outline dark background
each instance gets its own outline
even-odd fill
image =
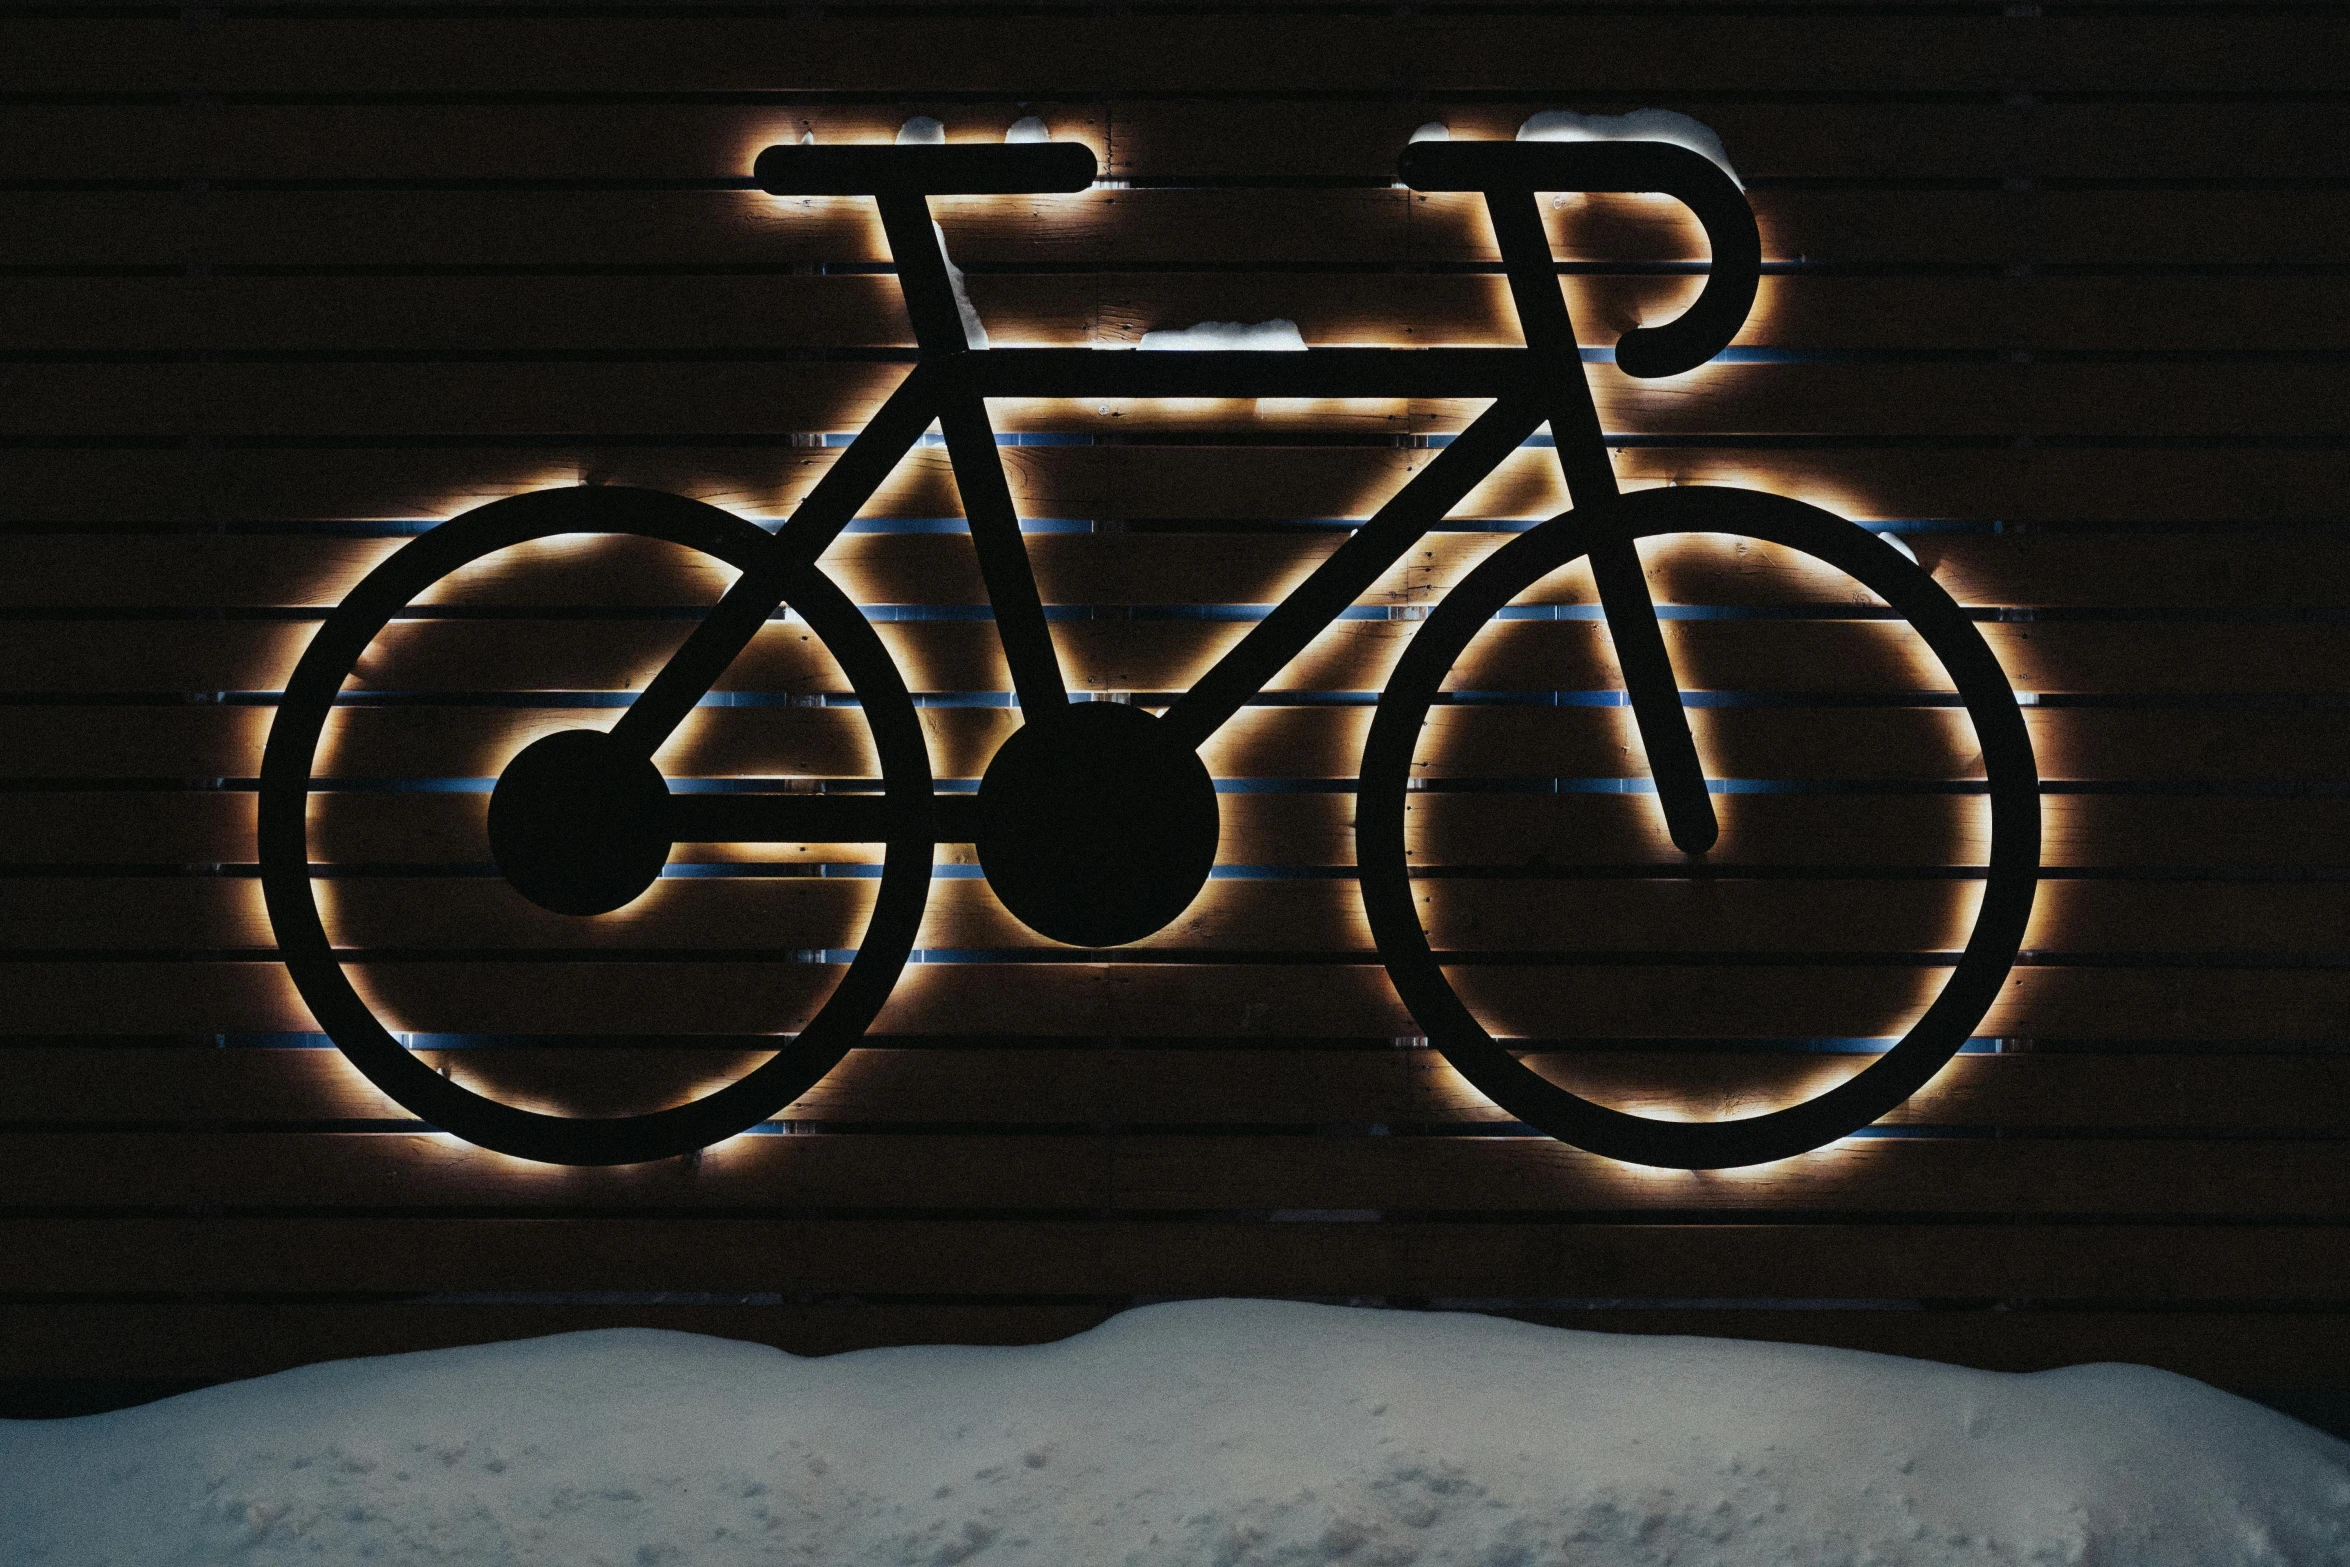
[[[1472,1308],[1591,1328],[1782,1337],[2011,1368],[2147,1360],[2331,1419],[2350,1380],[2350,1061],[2350,743],[2343,513],[2350,33],[2334,10],[2249,6],[1297,5],[18,7],[0,30],[0,224],[0,1413],[69,1413],[314,1360],[628,1322],[826,1350],[911,1341],[1035,1342],[1145,1299],[1228,1293]],[[1418,123],[1504,137],[1536,109],[1679,108],[1718,129],[1761,217],[1768,276],[1732,361],[1659,384],[1589,365],[1626,482],[1720,480],[1791,493],[1897,530],[1981,622],[2030,708],[2048,797],[2042,911],[1979,1044],[1885,1126],[1798,1161],[1719,1176],[1613,1166],[1503,1122],[1421,1045],[1371,956],[1351,883],[1352,764],[1372,696],[1415,617],[1486,548],[1564,503],[1547,452],[1525,451],[1218,741],[1227,870],[1176,928],[1118,956],[1050,950],[953,874],[872,1045],[761,1133],[658,1167],[528,1167],[422,1131],[324,1047],[273,958],[252,864],[252,782],[275,691],[319,616],[405,536],[486,497],[561,482],[643,483],[780,515],[900,374],[911,343],[867,208],[749,193],[748,160],[769,139],[880,140],[917,112],[979,140],[1032,112],[1101,155],[1108,184],[1080,196],[937,203],[996,342],[1129,343],[1147,328],[1288,316],[1312,343],[1508,342],[1514,322],[1474,203],[1393,189],[1393,156]],[[1607,648],[1573,570],[1475,648],[1429,735],[1413,840],[1439,945],[1544,958],[1474,970],[1480,1009],[1614,1102],[1705,1115],[1779,1102],[1858,1066],[1851,1041],[1898,1032],[1957,944],[1983,847],[1968,728],[1862,594],[1773,550],[1698,539],[1649,562],[1725,815],[1724,845],[1694,868],[1663,842]],[[611,920],[570,922],[521,904],[487,866],[480,791],[524,738],[612,714],[724,581],[682,554],[575,543],[501,556],[384,638],[338,731],[313,843],[365,988],[468,1081],[582,1112],[660,1104],[731,1072],[824,992],[872,889],[849,846],[681,847],[682,875]],[[997,406],[1071,682],[1110,693],[1178,690],[1466,417],[1457,404]],[[971,779],[1014,722],[940,451],[920,451],[828,561],[921,691],[941,777]],[[673,776],[859,776],[863,728],[822,650],[778,621],[664,761]],[[1572,197],[1549,209],[1587,345],[1676,308],[1704,251],[1668,207]]]

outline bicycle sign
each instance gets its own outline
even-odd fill
[[[1115,947],[1160,931],[1193,903],[1217,856],[1219,807],[1200,747],[1546,422],[1573,505],[1490,554],[1433,609],[1380,694],[1358,772],[1357,851],[1362,899],[1382,962],[1427,1037],[1476,1088],[1528,1126],[1593,1152],[1638,1164],[1699,1169],[1749,1165],[1821,1146],[1877,1120],[1923,1086],[1983,1018],[2017,954],[2035,895],[2040,833],[2035,759],[2015,694],[1971,620],[1914,560],[1863,527],[1808,504],[1753,490],[1693,485],[1620,493],[1537,205],[1537,191],[1664,193],[1696,213],[1713,248],[1702,292],[1678,319],[1624,334],[1616,362],[1632,376],[1670,376],[1708,361],[1733,339],[1751,308],[1761,268],[1758,229],[1741,190],[1705,156],[1661,141],[1412,144],[1398,168],[1413,189],[1481,193],[1493,225],[1524,347],[1168,352],[969,347],[929,197],[1081,191],[1096,177],[1092,153],[1078,144],[769,147],[755,165],[766,192],[876,199],[919,348],[915,367],[776,531],[675,494],[607,487],[552,488],[488,503],[430,530],[374,568],[323,622],[286,686],[261,766],[259,857],[268,912],[287,967],[321,1027],[373,1083],[430,1124],[487,1147],[548,1163],[628,1163],[688,1152],[765,1121],[831,1071],[875,1019],[910,958],[939,842],[969,842],[1002,905],[1040,935],[1083,948]],[[1963,952],[1934,1000],[1901,1038],[1851,1079],[1803,1103],[1735,1120],[1670,1122],[1595,1104],[1539,1074],[1483,1025],[1457,993],[1413,906],[1404,800],[1422,722],[1468,642],[1511,600],[1560,566],[1588,560],[1671,841],[1688,856],[1703,856],[1718,836],[1712,797],[1636,548],[1638,540],[1685,531],[1740,535],[1802,552],[1858,581],[1915,629],[1952,680],[1982,749],[1993,831],[1983,897]],[[803,1029],[746,1076],[689,1103],[632,1116],[570,1118],[509,1105],[442,1077],[390,1033],[345,974],[314,894],[306,809],[326,716],[372,639],[438,581],[489,553],[556,534],[638,535],[709,553],[741,573],[608,732],[572,729],[530,743],[505,764],[488,807],[489,842],[503,877],[541,908],[588,919],[622,908],[658,878],[675,842],[821,841],[883,844],[878,899],[846,974]],[[986,408],[989,397],[1447,397],[1491,400],[1484,410],[1168,708],[1070,700]],[[934,422],[941,428],[1023,721],[989,761],[976,795],[936,792],[912,695],[869,621],[815,563]],[[881,762],[878,795],[673,794],[652,758],[771,615],[788,605],[846,672]]]

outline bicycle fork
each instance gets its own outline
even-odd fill
[[[1604,502],[1620,493],[1593,398],[1581,366],[1579,346],[1532,191],[1486,190],[1485,199],[1526,344],[1544,363],[1573,368],[1572,378],[1562,377],[1549,400],[1549,418],[1557,454],[1573,507],[1603,519],[1594,529],[1588,557],[1671,839],[1686,854],[1703,854],[1718,840],[1718,824],[1639,556],[1630,534],[1607,527]]]

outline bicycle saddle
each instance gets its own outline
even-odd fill
[[[1074,141],[1018,144],[836,145],[776,144],[761,151],[752,171],[760,188],[769,194],[855,196],[1016,194],[1072,192],[1086,189],[1096,177],[1097,165],[1091,149]]]
[[[1760,236],[1745,194],[1715,162],[1687,148],[1658,141],[1522,142],[1427,142],[1411,143],[1398,159],[1399,178],[1416,191],[1479,191],[1491,199],[1551,192],[1661,193],[1680,201],[1699,218],[1712,248],[1711,268],[1700,296],[1677,319],[1659,326],[1633,328],[1618,341],[1617,364],[1625,373],[1646,379],[1679,373],[1703,363],[1732,342],[1750,310],[1759,280]]]

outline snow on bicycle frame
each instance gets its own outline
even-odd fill
[[[289,970],[326,1031],[378,1086],[432,1123],[500,1151],[561,1163],[624,1163],[692,1150],[767,1119],[837,1064],[879,1012],[913,946],[937,841],[970,841],[999,900],[1038,933],[1080,947],[1114,947],[1161,930],[1191,904],[1216,858],[1218,803],[1198,748],[1545,422],[1574,507],[1520,535],[1470,572],[1416,635],[1379,700],[1358,781],[1358,859],[1364,902],[1383,963],[1429,1039],[1482,1092],[1530,1126],[1592,1151],[1643,1165],[1717,1169],[1785,1157],[1846,1135],[1898,1106],[1957,1050],[1994,1001],[2019,948],[2037,882],[2037,771],[2014,692],[1964,612],[1915,564],[1858,525],[1782,496],[1696,485],[1620,494],[1536,202],[1538,191],[1662,192],[1693,210],[1713,245],[1705,286],[1678,319],[1624,334],[1616,363],[1633,376],[1675,375],[1716,355],[1744,324],[1760,275],[1759,233],[1742,191],[1703,155],[1660,142],[1422,143],[1400,156],[1406,185],[1484,194],[1525,347],[1189,352],[970,348],[929,196],[1078,191],[1095,177],[1093,154],[1078,144],[768,147],[754,171],[768,193],[875,198],[920,351],[914,368],[775,534],[683,497],[610,487],[545,491],[488,504],[424,535],[373,572],[328,619],[292,677],[264,759],[260,813],[264,892]],[[1420,725],[1454,660],[1495,612],[1547,573],[1587,556],[1671,840],[1692,857],[1714,845],[1717,819],[1635,544],[1651,534],[1744,533],[1810,554],[1867,586],[1919,632],[1955,683],[1982,747],[1994,822],[1985,893],[1969,942],[1939,995],[1899,1041],[1851,1079],[1799,1105],[1730,1121],[1672,1123],[1585,1101],[1522,1063],[1462,1003],[1420,926],[1404,848],[1404,797]],[[303,805],[325,712],[366,644],[399,609],[452,569],[521,540],[574,531],[632,532],[712,552],[742,573],[609,732],[560,732],[525,747],[500,776],[488,813],[492,849],[509,882],[542,907],[587,917],[620,908],[651,884],[676,841],[881,841],[887,845],[876,909],[848,972],[808,1025],[747,1076],[694,1102],[636,1116],[572,1119],[507,1106],[440,1077],[399,1046],[341,972],[310,889]],[[1490,399],[1489,406],[1164,712],[1069,700],[987,411],[989,397],[1385,397]],[[936,794],[910,695],[868,623],[814,564],[935,421],[941,428],[1024,722],[991,759],[977,795]],[[651,759],[780,604],[797,609],[842,666],[865,711],[883,767],[880,796],[672,794]]]

